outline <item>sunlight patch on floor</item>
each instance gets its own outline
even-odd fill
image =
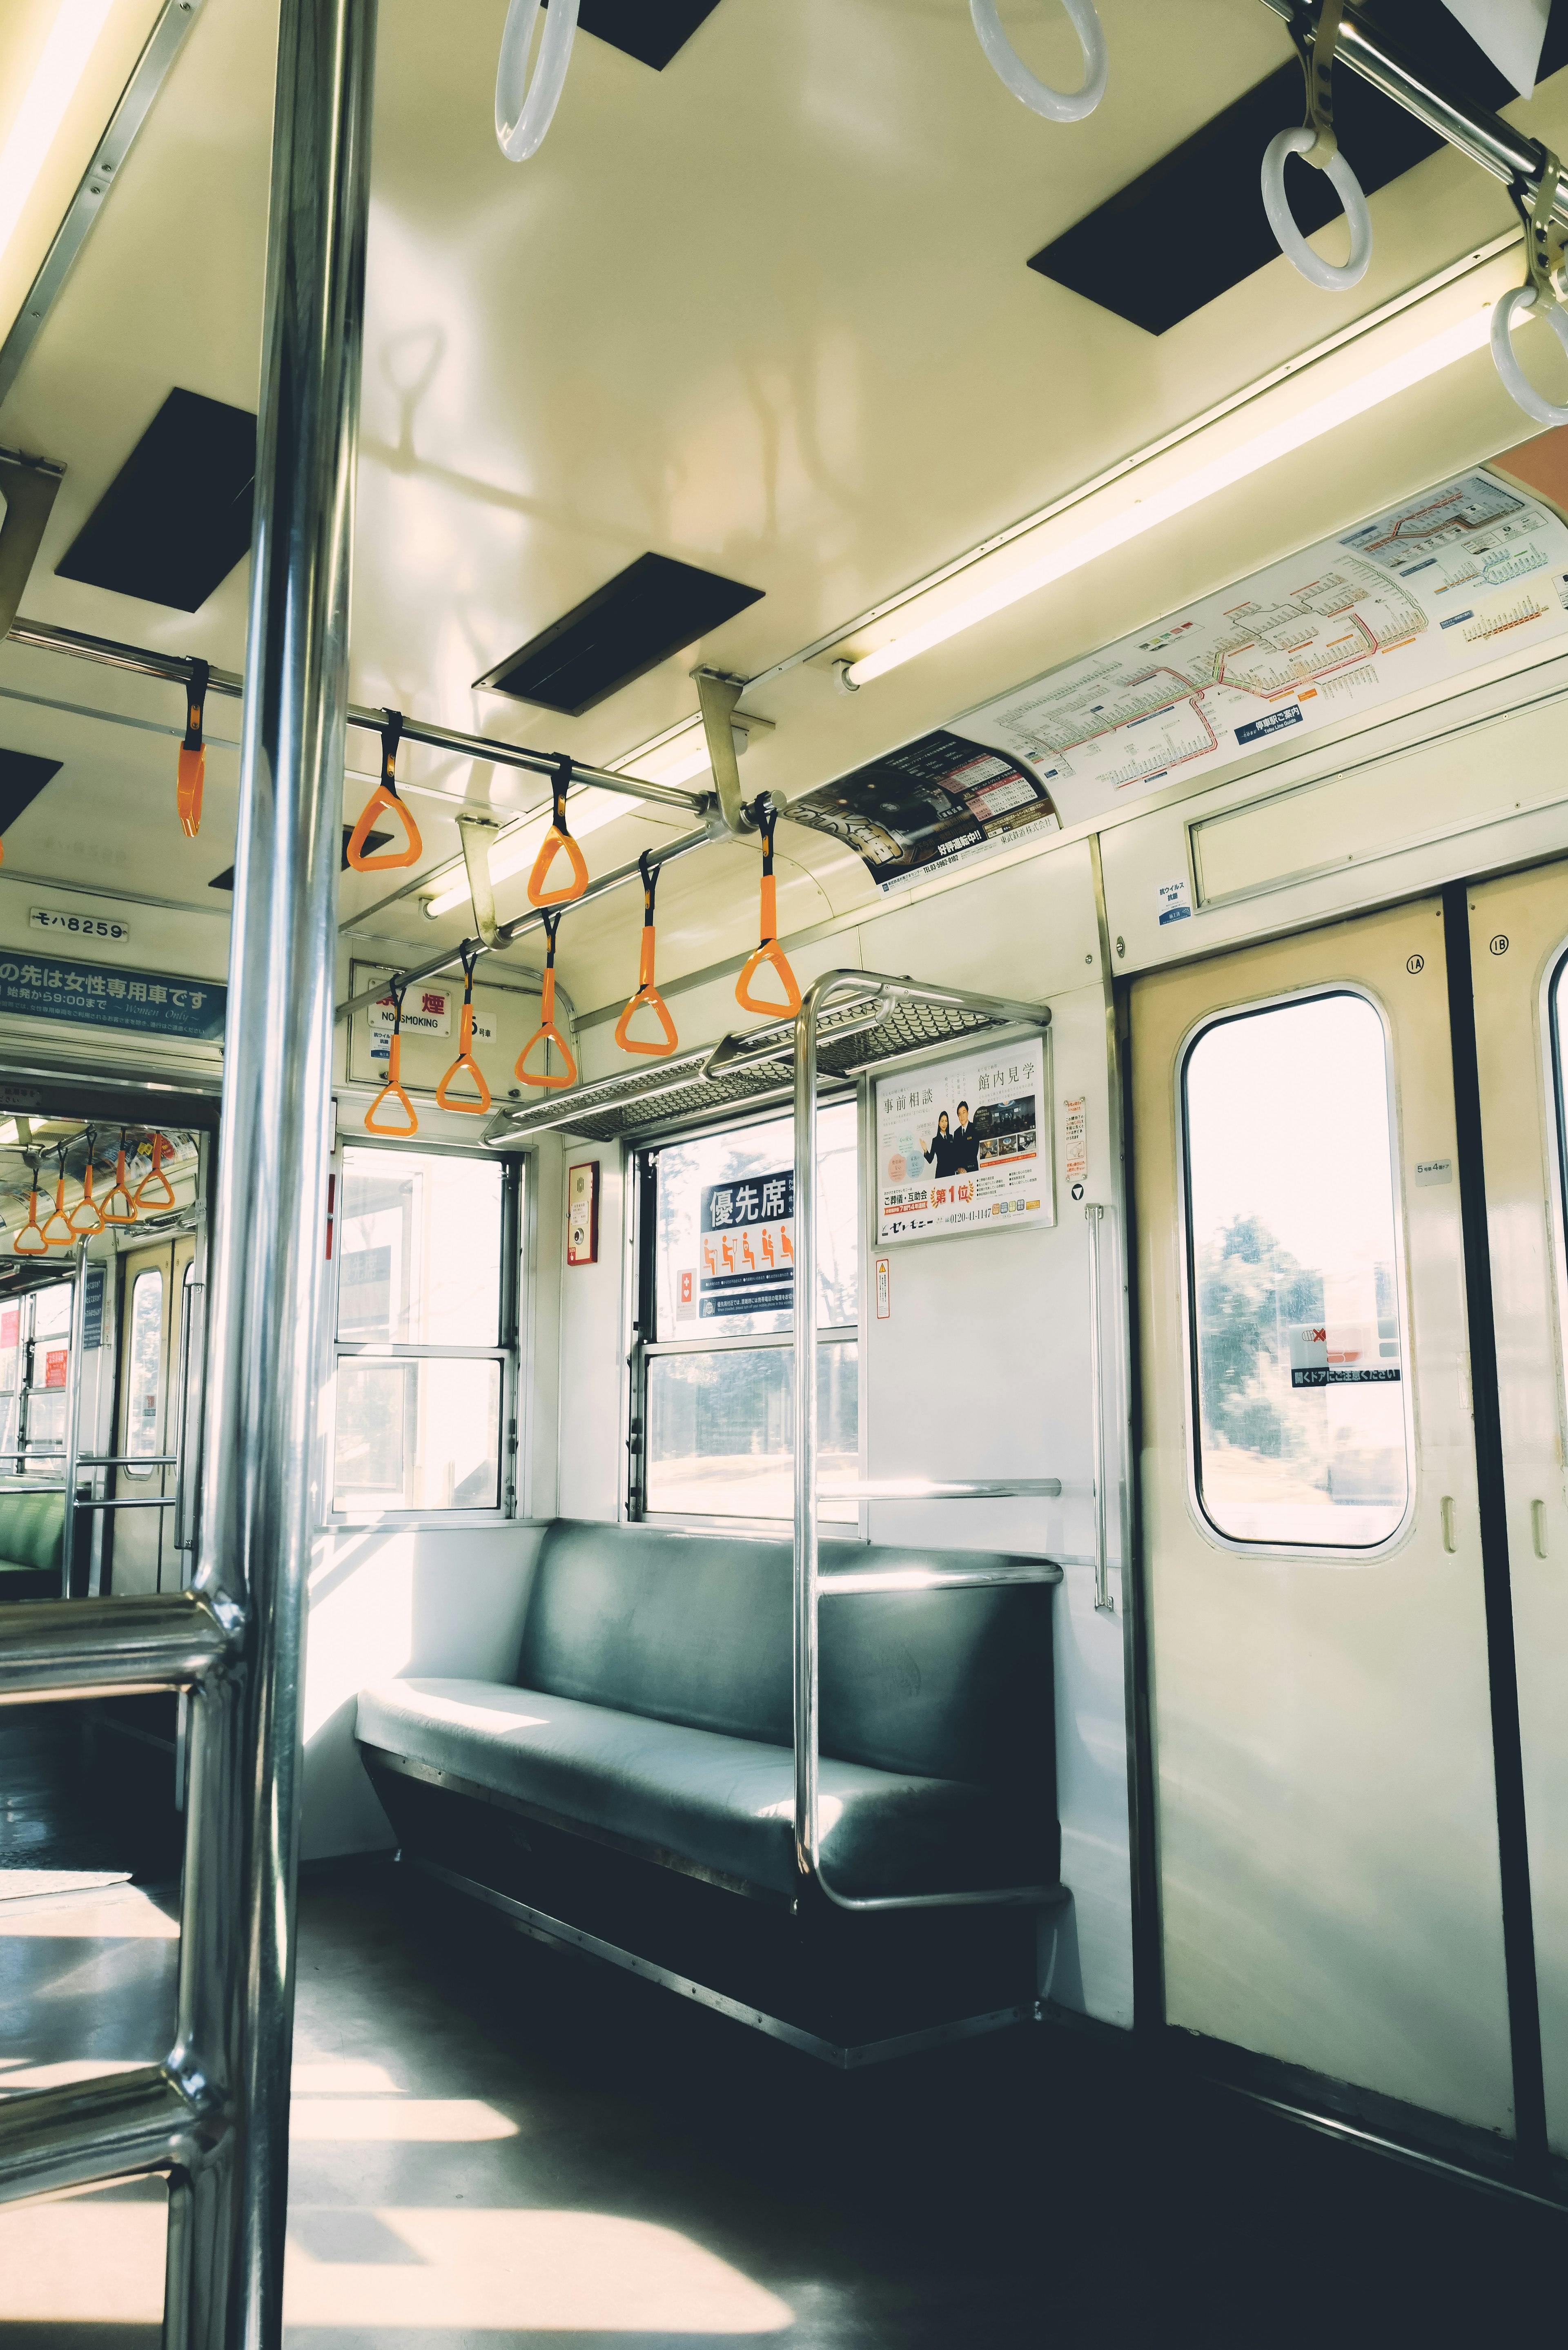
[[[307,2096],[292,2105],[290,2138],[306,2142],[417,2142],[472,2143],[517,2136],[518,2124],[483,2099],[430,2099],[395,2096],[372,2098],[335,2096],[318,2099]]]

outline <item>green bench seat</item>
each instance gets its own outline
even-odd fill
[[[0,1487],[0,1601],[59,1597],[63,1545],[64,1492]]]

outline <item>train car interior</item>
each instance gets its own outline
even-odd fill
[[[0,2350],[675,2350],[762,2340],[789,2350],[1272,2350],[1552,2339],[1568,2248],[1568,9],[1563,0],[12,0],[0,15]]]

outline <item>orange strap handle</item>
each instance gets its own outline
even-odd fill
[[[552,782],[553,804],[552,828],[545,838],[529,878],[527,893],[530,903],[538,908],[562,905],[582,898],[588,886],[588,871],[579,846],[572,837],[566,826],[566,801],[573,773],[573,762],[569,756],[557,757]],[[566,889],[546,893],[544,883],[551,864],[561,848],[566,848],[574,877]]]
[[[396,1139],[405,1139],[418,1131],[418,1118],[411,1100],[400,1083],[400,1024],[404,988],[394,982],[391,991],[395,1003],[394,1027],[389,1047],[388,1082],[375,1098],[365,1115],[364,1128],[370,1133]],[[389,1097],[396,1099],[406,1118],[406,1125],[394,1125],[378,1120],[377,1114]]]
[[[641,935],[638,988],[623,1010],[613,1035],[616,1045],[628,1053],[663,1057],[676,1050],[679,1039],[673,1020],[655,984],[654,899],[658,868],[651,862],[650,851],[645,850],[638,859],[645,888],[644,924]],[[628,1033],[631,1018],[640,1005],[654,1011],[663,1030],[664,1043],[634,1040]]]
[[[125,1130],[122,1128],[117,1159],[116,1181],[104,1201],[101,1211],[104,1225],[125,1226],[137,1221],[137,1205],[126,1186]],[[117,1201],[124,1201],[124,1212],[118,1211],[114,1205]]]
[[[210,672],[208,662],[192,659],[188,686],[186,730],[178,757],[177,806],[182,830],[187,838],[195,838],[201,827],[204,775],[204,706]]]
[[[761,941],[742,969],[736,986],[736,1000],[745,1010],[774,1016],[799,1014],[803,999],[790,964],[777,942],[776,887],[774,870],[774,837],[777,814],[771,802],[762,798],[756,805],[763,847],[761,889]],[[772,966],[784,990],[785,1002],[782,1004],[758,1000],[751,992],[751,983],[764,962]]]
[[[74,1245],[75,1238],[64,1205],[65,1180],[64,1151],[62,1148],[57,1159],[57,1176],[54,1209],[43,1230],[43,1239],[47,1248],[68,1248]]]
[[[473,962],[477,959],[462,953],[465,985],[460,1022],[460,1051],[436,1088],[436,1101],[442,1109],[482,1116],[491,1108],[492,1097],[488,1085],[472,1053],[473,1019],[472,998]],[[465,1071],[477,1086],[479,1097],[475,1100],[451,1098],[448,1090],[453,1080]]]
[[[349,867],[357,871],[376,872],[405,868],[418,862],[422,855],[422,840],[413,817],[397,794],[395,772],[397,754],[403,724],[401,712],[388,709],[382,734],[382,778],[361,813],[344,852]],[[371,856],[366,854],[366,845],[377,817],[386,811],[395,812],[404,829],[407,846],[401,850]]]
[[[571,1052],[554,1021],[556,985],[555,962],[556,935],[561,916],[545,912],[544,921],[549,944],[543,983],[542,1018],[540,1025],[525,1044],[515,1064],[514,1074],[524,1085],[554,1088],[566,1088],[577,1083],[577,1068]],[[556,1045],[566,1066],[564,1074],[528,1075],[524,1066],[531,1052],[540,1043]]]
[[[95,1139],[93,1129],[88,1128],[88,1158],[84,1168],[82,1197],[67,1215],[67,1225],[76,1238],[88,1238],[104,1229],[101,1211],[93,1198],[93,1165],[92,1153]]]
[[[153,1136],[151,1169],[140,1185],[134,1198],[134,1203],[139,1212],[144,1208],[153,1211],[173,1209],[177,1204],[173,1190],[162,1170],[163,1158],[170,1153],[169,1147],[160,1133]],[[151,1189],[155,1185],[161,1187],[161,1198]]]
[[[47,1253],[49,1246],[38,1221],[39,1194],[36,1189],[36,1169],[34,1187],[31,1191],[28,1222],[16,1232],[13,1243],[14,1253],[24,1256],[39,1256]],[[28,1244],[29,1234],[36,1236]]]

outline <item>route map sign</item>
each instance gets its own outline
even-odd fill
[[[1517,644],[1545,644],[1568,633],[1568,525],[1522,489],[1487,472],[1473,470],[1092,654],[1056,668],[955,721],[955,728],[1004,750],[1037,775],[1069,827],[1174,783],[1189,783],[1272,739],[1341,720],[1498,658]]]

